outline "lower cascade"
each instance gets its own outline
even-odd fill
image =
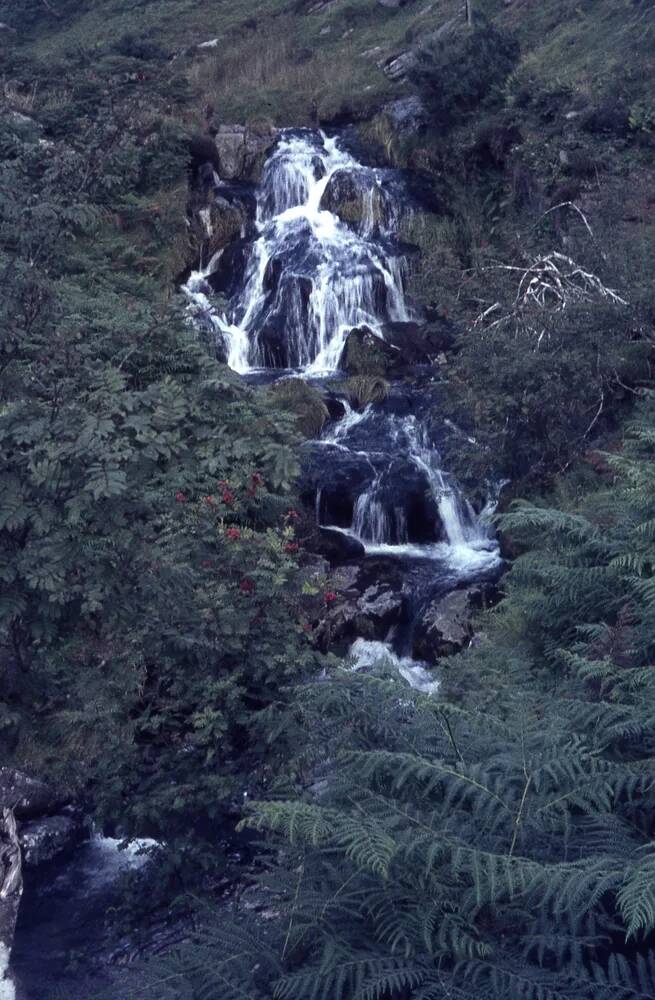
[[[409,198],[396,171],[365,166],[348,152],[341,136],[329,137],[319,131],[302,129],[283,131],[266,164],[256,195],[256,207],[249,240],[242,241],[240,266],[226,277],[222,252],[190,276],[185,287],[191,318],[211,331],[219,354],[235,372],[260,380],[300,377],[321,384],[339,371],[348,335],[355,329],[365,329],[376,338],[391,344],[393,326],[421,318],[406,294],[406,263],[399,240],[400,222],[409,209]],[[318,526],[348,537],[366,556],[398,560],[407,568],[403,589],[416,613],[433,595],[493,571],[501,562],[491,529],[492,502],[476,511],[441,462],[438,440],[453,427],[445,420],[437,427],[416,390],[392,386],[388,401],[355,409],[345,394],[338,395],[344,416],[329,423],[318,440],[309,445],[303,489],[305,499],[314,504]],[[381,658],[391,662],[409,683],[431,693],[438,687],[422,665],[408,659],[406,632],[397,629],[386,644],[358,639],[351,653],[360,666]],[[216,194],[222,196],[226,187],[216,178]],[[410,570],[417,563],[424,566],[420,573]]]

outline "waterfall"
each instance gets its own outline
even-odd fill
[[[267,163],[257,193],[257,237],[251,246],[240,292],[234,296],[225,314],[212,307],[208,286],[211,269],[194,273],[184,287],[195,315],[201,311],[224,350],[228,365],[241,374],[257,368],[298,369],[310,374],[337,370],[349,331],[364,325],[382,337],[386,322],[407,321],[412,317],[404,293],[404,261],[392,245],[399,219],[396,200],[385,192],[383,180],[390,172],[363,167],[332,138],[316,132],[300,130],[284,133]],[[353,228],[322,204],[334,175],[356,178],[357,190],[361,192],[362,221]]]
[[[494,565],[498,559],[497,545],[492,539],[490,529],[494,507],[491,501],[478,515],[466,499],[454,478],[443,469],[439,452],[424,424],[414,415],[399,416],[392,413],[382,413],[372,406],[359,413],[348,407],[345,417],[324,432],[321,443],[360,456],[372,469],[370,484],[358,496],[353,507],[352,523],[347,533],[358,539],[369,553],[434,559],[465,571]],[[411,488],[423,498],[421,517],[431,521],[433,542],[411,541],[416,534],[416,512],[408,506]],[[320,523],[329,527],[329,507],[324,498],[317,510]],[[360,446],[370,440],[376,448],[366,451]],[[413,484],[408,480],[412,469]]]

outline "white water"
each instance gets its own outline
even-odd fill
[[[366,640],[360,638],[353,643],[350,650],[350,657],[353,662],[353,670],[364,670],[373,666],[386,665],[396,672],[413,688],[429,695],[436,694],[440,685],[425,665],[408,657],[399,657],[393,650],[389,644],[383,642]]]
[[[456,482],[442,469],[439,452],[431,443],[427,432],[414,415],[400,417],[386,416],[387,433],[391,440],[392,455],[407,457],[422,474],[435,505],[445,536],[442,543],[419,545],[409,542],[409,528],[406,511],[401,505],[390,506],[385,500],[389,485],[388,468],[382,468],[376,474],[369,488],[357,498],[350,530],[346,532],[361,541],[368,554],[405,556],[412,558],[429,558],[447,562],[451,567],[465,571],[487,568],[498,562],[498,548],[491,536],[491,520],[495,506],[490,502],[479,515],[464,497]],[[346,448],[351,432],[375,414],[369,406],[363,413],[356,413],[349,409],[345,418],[324,436],[324,442]]]
[[[210,268],[192,273],[185,289],[193,313],[203,315],[224,345],[229,366],[241,374],[257,368],[293,368],[312,374],[337,370],[349,331],[364,324],[381,336],[386,321],[407,321],[412,317],[404,295],[404,261],[390,251],[384,240],[394,235],[399,216],[398,207],[381,186],[382,172],[364,167],[339,146],[338,140],[315,133],[289,133],[283,136],[267,163],[257,196],[257,239],[252,246],[241,290],[225,316],[213,309],[206,280],[212,274]],[[320,206],[331,179],[339,171],[347,171],[363,190],[363,217],[357,231]],[[283,327],[282,336],[276,336],[275,327]],[[373,239],[377,229],[381,240]]]

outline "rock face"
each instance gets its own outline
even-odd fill
[[[19,820],[27,820],[46,815],[51,815],[62,809],[69,802],[69,798],[63,793],[58,792],[46,784],[23,773],[4,766],[0,771],[0,808],[6,808],[11,809]]]
[[[20,830],[19,839],[23,852],[23,856],[26,867],[35,867],[46,862],[50,861],[58,855],[75,847],[82,835],[82,827],[79,817],[74,813],[46,817],[23,824]]]
[[[386,638],[391,628],[403,620],[405,609],[405,601],[402,593],[383,583],[375,583],[359,596],[353,585],[345,589],[339,589],[340,599],[331,608],[314,633],[321,641],[325,648],[341,642],[349,645],[358,637],[375,640],[382,640]]]
[[[9,968],[9,963],[23,887],[22,878],[21,853],[18,839],[16,819],[11,809],[5,807],[0,814],[0,1000],[15,1000],[15,991]]]
[[[70,804],[70,796],[54,789],[48,785],[21,772],[6,767],[0,769],[0,809],[10,812],[17,820],[18,841],[23,851],[23,859],[26,866],[36,866],[75,846],[82,836],[82,823],[79,814]]]
[[[276,141],[277,135],[275,129],[265,127],[258,129],[240,125],[220,125],[215,138],[215,144],[218,155],[218,173],[222,180],[257,182],[260,178],[269,152]]]
[[[473,607],[480,599],[480,588],[468,588],[452,592],[431,602],[425,610],[415,628],[413,644],[413,654],[415,658],[427,662],[436,663],[439,658],[454,654],[467,646],[473,635],[471,620]]]

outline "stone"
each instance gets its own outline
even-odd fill
[[[360,577],[360,567],[357,565],[351,565],[338,568],[332,575],[332,586],[335,591],[342,593],[357,591],[357,584]]]
[[[364,545],[354,537],[336,529],[321,527],[313,549],[326,558],[333,564],[364,558],[365,554]]]
[[[52,860],[59,855],[74,848],[83,836],[83,826],[77,813],[71,813],[45,817],[22,824],[19,833],[19,839],[23,854],[25,867],[35,867]]]
[[[218,173],[222,180],[237,180],[255,183],[260,179],[267,156],[277,140],[277,132],[274,128],[265,126],[259,129],[241,125],[220,125],[214,139],[218,157]]]
[[[435,663],[442,657],[452,655],[467,647],[473,635],[473,630],[471,621],[473,608],[480,600],[480,589],[474,587],[454,591],[429,603],[416,625],[413,640],[413,657],[426,662]]]
[[[381,339],[367,327],[361,327],[351,331],[346,340],[340,364],[350,375],[384,375],[401,358],[399,349]]]
[[[388,631],[391,626],[400,622],[402,618],[404,607],[403,595],[383,585],[374,585],[367,589],[357,603],[357,608],[360,615],[371,623],[373,633],[381,638],[385,638]]]
[[[71,801],[69,796],[44,783],[12,768],[2,767],[0,771],[0,808],[6,808],[11,809],[19,820],[27,820],[46,815],[51,815],[60,810]]]
[[[391,122],[396,133],[401,136],[419,133],[425,129],[428,121],[427,109],[418,95],[410,95],[391,102],[382,109]]]
[[[0,1000],[15,1000],[15,989],[9,966],[16,924],[23,888],[21,852],[18,840],[16,819],[11,809],[4,807],[0,813]]]

